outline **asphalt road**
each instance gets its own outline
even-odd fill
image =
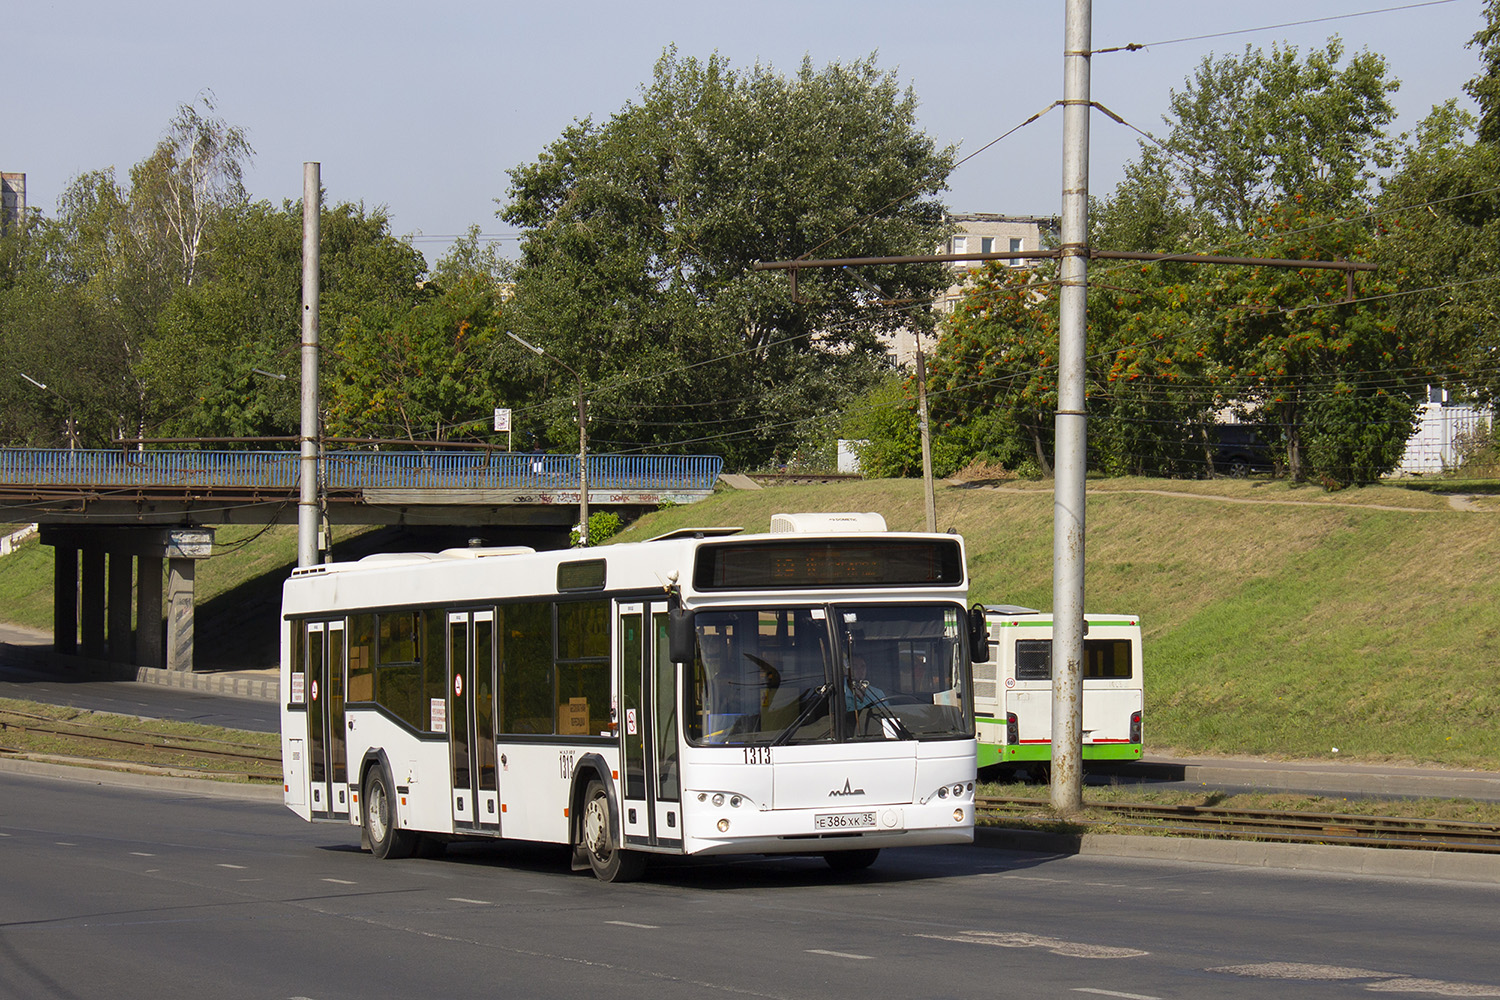
[[[71,706],[81,709],[150,718],[159,718],[261,732],[279,731],[279,705],[273,701],[232,697],[133,681],[68,679],[29,670],[0,658],[0,697]]]
[[[353,828],[302,823],[275,803],[0,772],[0,997],[132,1000],[269,998],[470,997],[775,998],[787,1000],[886,997],[1346,998],[1361,995],[1500,997],[1500,887],[1080,856],[1064,857],[975,848],[890,850],[869,872],[840,876],[811,859],[759,859],[658,866],[641,883],[611,887],[569,872],[561,850],[528,846],[454,848],[447,859],[380,862],[361,852]]]

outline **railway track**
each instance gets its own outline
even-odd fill
[[[45,737],[67,742],[79,741],[85,744],[116,749],[117,756],[89,754],[89,759],[118,764],[155,764],[180,770],[281,780],[280,752],[269,752],[264,747],[235,741],[149,730],[123,729],[98,723],[86,715],[74,720],[58,720],[46,716],[4,709],[0,714],[0,738],[7,734]],[[0,751],[27,752],[24,748],[0,746]],[[142,757],[163,758],[154,761]]]
[[[1079,822],[1080,827],[1100,826],[1195,837],[1289,843],[1306,843],[1500,854],[1500,826],[1460,821],[1227,808],[1215,806],[1163,805],[1148,803],[1090,803],[1086,808],[1111,814],[1107,819]],[[1025,817],[1045,820],[1046,803],[1033,799],[997,797],[978,797],[979,820],[1003,826],[1006,819]]]
[[[1389,848],[1500,854],[1500,826],[1462,821],[1163,804],[1138,802],[1130,803],[1090,803],[1087,808],[1107,818],[1075,822],[1076,826],[1168,835],[1270,842],[1334,844]],[[250,743],[142,729],[122,729],[95,721],[86,714],[68,721],[12,710],[0,710],[0,752],[34,752],[4,745],[6,734],[37,736],[92,745],[107,752],[87,754],[89,760],[121,765],[146,764],[203,774],[281,781],[281,754]],[[1007,820],[1025,819],[1034,823],[1052,823],[1045,801],[1026,798],[984,796],[976,799],[980,824],[1005,825]]]

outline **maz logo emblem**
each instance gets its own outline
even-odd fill
[[[863,788],[853,788],[850,781],[846,777],[846,781],[843,789],[837,789],[830,791],[829,797],[843,797],[867,794]]]

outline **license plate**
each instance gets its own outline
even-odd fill
[[[814,825],[816,830],[837,830],[870,829],[876,826],[875,811],[831,814],[815,814]]]

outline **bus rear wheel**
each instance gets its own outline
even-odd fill
[[[825,861],[835,872],[849,872],[861,870],[868,868],[874,863],[880,852],[879,848],[831,852],[823,855]]]
[[[614,839],[611,826],[608,794],[602,782],[596,780],[589,783],[586,790],[584,808],[579,827],[581,845],[593,872],[599,880],[608,883],[634,881],[644,872],[645,855],[623,849]]]
[[[384,765],[371,767],[364,781],[361,816],[364,832],[374,856],[379,859],[409,858],[417,847],[419,838],[415,832],[397,829],[395,801],[392,795],[394,786]]]

